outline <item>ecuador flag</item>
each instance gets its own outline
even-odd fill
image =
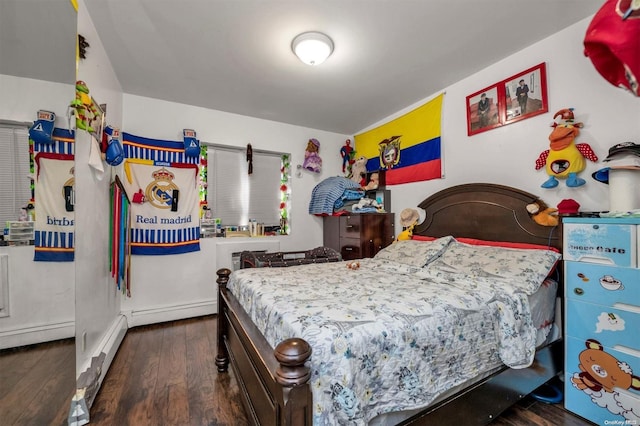
[[[385,181],[387,185],[391,185],[442,178],[441,151],[441,114],[442,104],[444,93],[434,99],[402,116],[371,130],[355,136],[356,157],[367,157],[367,171],[371,172],[381,170],[385,170]]]

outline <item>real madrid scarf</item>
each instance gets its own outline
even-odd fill
[[[74,135],[71,131],[56,128],[53,132],[52,143],[48,144],[34,144],[34,157],[36,169],[35,184],[35,201],[37,214],[34,228],[35,261],[51,261],[62,262],[74,260],[74,159],[73,151]]]
[[[156,140],[136,136],[123,132],[123,146],[126,158],[124,164],[125,178],[122,183],[132,204],[130,208],[131,222],[131,254],[144,255],[160,255],[186,253],[199,250],[199,219],[198,158],[185,157],[183,142]]]

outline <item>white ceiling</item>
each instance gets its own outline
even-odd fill
[[[84,0],[125,93],[161,99],[346,134],[352,134],[560,30],[596,12],[604,0],[289,0]],[[322,31],[334,39],[334,54],[324,63],[315,67],[304,65],[291,52],[291,41],[296,35],[308,31]],[[5,3],[23,4],[46,3],[55,0],[0,0],[2,7],[2,60],[7,48],[5,41]],[[3,59],[0,71],[7,74],[5,64]],[[523,63],[523,69],[533,64]]]
[[[71,84],[75,82],[76,13],[68,0],[0,0],[0,74]]]

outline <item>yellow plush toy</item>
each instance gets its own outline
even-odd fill
[[[534,221],[540,225],[545,226],[557,226],[559,223],[559,219],[557,213],[558,209],[549,207],[541,200],[536,200],[535,202],[530,204],[526,206],[527,210],[531,215]]]
[[[413,233],[413,229],[415,225],[411,225],[411,226],[405,229],[398,235],[397,240],[397,241],[410,240],[412,239]]]
[[[414,209],[410,208],[406,208],[402,210],[400,217],[400,225],[404,228],[402,232],[398,235],[396,241],[411,240],[413,235],[413,230],[416,224],[418,223],[420,216],[418,211]]]
[[[558,178],[565,178],[567,187],[578,187],[583,185],[587,182],[577,175],[586,168],[586,159],[596,162],[599,158],[587,143],[575,143],[575,139],[580,133],[579,128],[583,128],[583,123],[575,121],[574,117],[573,108],[566,108],[557,112],[554,116],[554,120],[558,117],[562,118],[559,123],[555,122],[552,124],[553,130],[549,136],[550,148],[542,152],[536,161],[535,169],[538,170],[544,167],[550,178],[541,185],[542,188],[554,188],[558,186]]]

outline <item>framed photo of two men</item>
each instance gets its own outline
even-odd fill
[[[467,96],[467,124],[469,136],[501,126],[509,124],[547,112],[548,108],[546,80],[546,67],[544,62],[512,76],[484,89]]]

